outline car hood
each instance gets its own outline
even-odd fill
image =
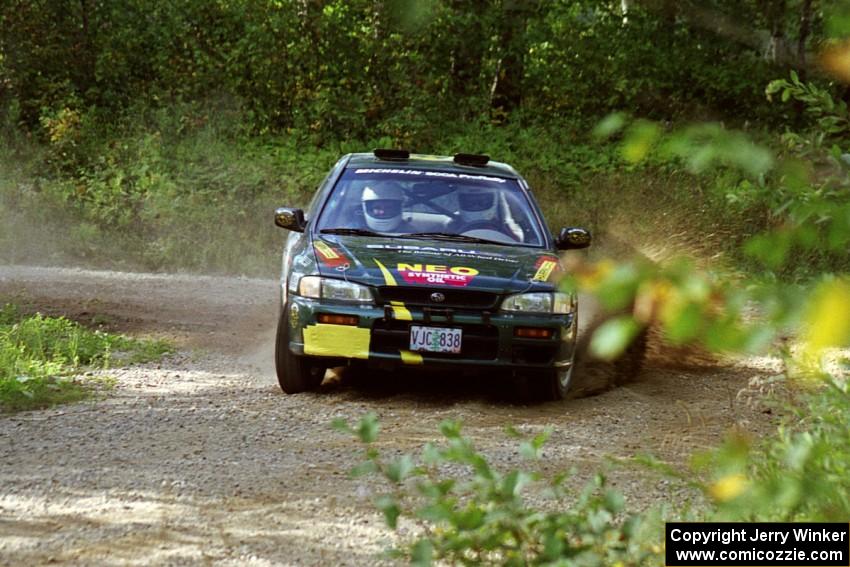
[[[539,289],[551,289],[554,281],[562,271],[558,258],[550,249],[494,245],[427,239],[393,239],[340,235],[321,235],[314,238],[313,247],[320,273],[325,276],[342,278],[372,286],[392,285],[405,286],[445,287],[457,289],[484,290],[499,293],[514,293]]]

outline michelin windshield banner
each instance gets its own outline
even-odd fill
[[[775,566],[846,567],[850,564],[850,526],[846,523],[666,523],[666,566],[671,567],[732,566],[746,567],[750,566],[767,567]]]

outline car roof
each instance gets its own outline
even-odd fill
[[[377,167],[398,169],[400,168],[444,171],[471,174],[480,174],[519,179],[520,175],[509,165],[500,162],[490,161],[484,166],[461,165],[454,162],[453,156],[446,156],[419,154],[412,154],[406,159],[380,159],[372,153],[354,153],[349,155],[349,161],[346,167]]]

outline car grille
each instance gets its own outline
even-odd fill
[[[488,325],[449,324],[444,326],[462,329],[462,345],[460,354],[448,353],[421,353],[427,358],[442,358],[446,359],[459,358],[483,360],[493,360],[497,358],[498,350],[498,330],[494,325]],[[372,328],[371,350],[378,353],[397,354],[401,350],[410,349],[409,332],[410,322],[394,320],[376,320]]]
[[[489,292],[440,288],[428,288],[397,286],[379,286],[378,291],[380,305],[399,300],[407,305],[417,306],[415,305],[463,309],[485,310],[495,308],[499,298],[498,294]],[[431,295],[436,292],[441,293],[445,299],[441,302],[436,302],[431,299]]]

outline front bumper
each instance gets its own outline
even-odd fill
[[[409,306],[405,307],[337,304],[290,295],[288,301],[290,332],[289,350],[295,355],[325,358],[328,365],[343,365],[352,360],[361,360],[375,366],[423,365],[427,367],[495,367],[511,369],[540,370],[569,367],[572,363],[576,340],[575,315],[538,315]],[[460,354],[416,352],[409,351],[409,326],[414,325],[460,328],[464,331]],[[358,326],[320,324],[316,318],[321,314],[357,316]],[[522,338],[514,336],[516,327],[550,328],[553,332],[550,338]]]

